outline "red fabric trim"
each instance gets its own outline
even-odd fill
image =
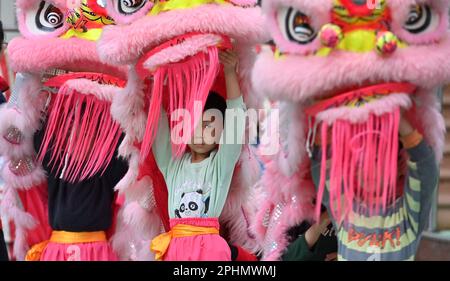
[[[364,96],[383,95],[388,95],[396,92],[399,93],[406,93],[411,94],[415,92],[417,88],[416,86],[408,83],[387,83],[383,84],[375,85],[352,90],[332,97],[318,102],[314,105],[306,109],[305,113],[310,116],[314,116],[320,112],[340,105],[348,101],[354,100],[356,98]]]
[[[234,246],[236,247],[238,251],[238,255],[236,259],[236,261],[258,261],[258,258],[254,255],[249,252],[238,246]]]
[[[38,186],[33,187],[28,190],[19,190],[18,192],[20,199],[25,211],[31,214],[37,223],[35,228],[27,232],[27,241],[29,246],[32,246],[41,242],[49,239],[52,230],[49,224],[48,217],[48,195],[47,182],[46,182]]]
[[[58,88],[62,86],[66,82],[69,80],[82,79],[86,79],[98,82],[103,84],[110,85],[114,85],[122,88],[126,86],[126,81],[110,75],[98,73],[80,72],[78,73],[72,73],[61,75],[56,76],[51,78],[46,82],[44,84],[45,86]]]

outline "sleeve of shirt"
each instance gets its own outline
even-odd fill
[[[408,212],[409,220],[413,228],[417,233],[421,233],[428,225],[430,211],[432,206],[434,195],[438,185],[439,173],[438,164],[433,150],[423,139],[419,144],[414,147],[408,149],[409,160],[408,163],[408,181],[405,187],[404,202]]]
[[[242,96],[232,100],[227,100],[227,114],[223,131],[219,148],[215,158],[220,178],[225,178],[231,176],[237,162],[241,153],[245,131],[245,112],[246,108]],[[233,123],[227,122],[227,119]],[[235,116],[232,118],[229,116]]]
[[[152,149],[157,164],[159,168],[165,177],[172,156],[172,151],[170,139],[170,130],[168,122],[168,118],[166,113],[162,108],[160,119],[159,117],[158,131],[155,138]]]

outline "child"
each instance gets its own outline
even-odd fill
[[[187,261],[213,260],[220,261],[231,261],[231,251],[227,243],[219,234],[219,224],[218,219],[225,204],[234,170],[240,155],[245,127],[245,118],[237,118],[236,126],[232,126],[236,137],[232,143],[226,143],[224,134],[234,132],[228,131],[226,121],[224,132],[217,131],[209,137],[205,136],[207,132],[211,133],[212,125],[210,119],[213,114],[213,109],[219,110],[223,114],[227,110],[239,110],[243,113],[245,109],[239,86],[236,70],[238,62],[237,54],[232,51],[225,51],[220,54],[219,58],[224,67],[227,92],[227,102],[216,93],[210,93],[205,105],[203,120],[200,126],[196,128],[194,136],[188,145],[190,150],[179,159],[173,159],[172,155],[168,120],[164,113],[160,120],[158,132],[153,148],[156,161],[166,181],[169,193],[169,211],[171,231],[155,238],[152,242],[152,249],[156,254],[156,260]],[[219,135],[222,140],[220,146],[217,145]]]
[[[334,261],[337,257],[337,242],[336,233],[325,207],[323,210],[320,221],[312,225],[306,221],[297,226],[290,229],[287,234],[290,239],[290,244],[285,251],[281,259],[284,261]]]
[[[356,197],[356,210],[349,216],[350,220],[342,220],[342,222],[335,222],[338,234],[338,260],[378,261],[395,260],[413,260],[415,255],[422,231],[426,228],[432,203],[433,195],[438,183],[438,171],[437,162],[433,151],[427,144],[420,133],[402,116],[400,121],[399,132],[403,148],[399,150],[399,160],[398,185],[395,202],[390,202],[385,211],[381,207],[378,213],[370,215],[367,206],[363,206]],[[317,187],[320,177],[321,151],[317,146],[314,151],[312,170],[315,183]],[[406,150],[407,156],[407,165],[402,165],[403,149]],[[323,202],[329,206],[331,204],[326,193]]]

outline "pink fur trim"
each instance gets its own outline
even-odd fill
[[[126,134],[121,144],[120,144],[118,152],[119,152],[119,156],[129,160],[132,158],[137,157],[138,154],[139,156],[139,149],[135,144],[135,140],[133,140],[129,134]],[[136,162],[136,165],[138,165],[138,162]]]
[[[290,177],[297,171],[301,161],[306,155],[305,146],[300,144],[305,143],[305,137],[303,129],[303,109],[297,104],[282,102],[279,104],[280,110],[280,141],[282,145],[281,151],[278,153],[277,160],[278,166],[285,176]]]
[[[136,74],[134,66],[131,66],[129,69],[127,85],[125,89],[120,89],[114,98],[111,107],[111,114],[116,122],[120,123],[123,129],[126,133],[129,140],[127,141],[131,142],[130,146],[132,146],[135,141],[141,142],[145,133],[147,119],[147,115],[144,109],[144,87],[143,83]]]
[[[262,248],[267,230],[267,226],[269,226],[265,224],[265,219],[269,218],[272,207],[273,202],[270,200],[268,200],[263,183],[260,181],[255,187],[255,195],[253,198],[257,207],[254,211],[251,219],[250,230],[254,235],[260,249],[262,250]]]
[[[41,184],[46,181],[46,174],[42,167],[37,166],[35,170],[28,175],[24,176],[18,176],[12,173],[9,168],[7,163],[2,170],[2,177],[8,185],[9,185],[13,188],[18,189],[28,189]]]
[[[13,246],[13,253],[16,258],[16,260],[20,261],[24,261],[27,253],[30,247],[29,246],[26,238],[27,236],[27,231],[24,229],[20,227],[16,227],[15,232],[15,238]]]
[[[265,244],[262,261],[276,261],[280,259],[288,244],[286,233],[290,228],[298,225],[302,222],[306,220],[310,220],[312,215],[311,206],[307,206],[305,201],[302,206],[292,202],[289,202],[286,206],[282,207],[283,213],[278,222],[275,222],[274,217],[269,225],[268,233],[269,232],[271,233],[266,236]],[[275,249],[273,246],[275,242],[277,246]]]
[[[203,35],[197,35],[187,39],[180,44],[171,47],[163,50],[149,58],[144,64],[144,67],[148,69],[153,71],[158,67],[162,65],[179,62],[187,57],[192,56],[202,51],[207,53],[207,48],[216,45],[221,42],[221,37],[216,35],[210,34]]]
[[[240,246],[254,253],[258,251],[259,249],[254,236],[250,230],[251,218],[254,213],[254,208],[251,204],[253,192],[251,191],[259,178],[260,170],[259,164],[255,156],[250,147],[244,147],[240,160],[240,164],[235,171],[228,196],[222,213],[220,217],[220,222],[229,229],[230,239],[229,243]]]
[[[143,240],[138,248],[137,253],[136,260],[139,261],[155,261],[155,256],[154,254],[149,248],[151,244],[151,240]]]
[[[267,193],[266,202],[262,204],[263,208],[257,216],[252,228],[255,232],[264,233],[263,252],[263,260],[277,260],[287,245],[286,237],[286,233],[289,228],[297,225],[305,220],[312,220],[314,211],[313,200],[315,192],[312,182],[303,180],[301,173],[297,173],[290,178],[286,178],[278,172],[276,167],[273,163],[267,166],[266,171],[261,181]],[[278,205],[271,214],[270,221],[265,232],[263,229],[262,223],[268,209]],[[283,186],[283,192],[280,192],[280,186]],[[277,247],[272,246],[277,245]]]
[[[39,3],[42,1],[40,0],[16,0],[16,7],[22,9],[28,9],[34,5],[35,3]],[[52,3],[58,7],[58,8],[62,8],[66,7],[66,1],[68,0],[45,0],[48,2]]]
[[[276,59],[271,52],[261,53],[255,64],[252,79],[256,92],[263,96],[276,100],[304,101],[312,97],[318,98],[334,90],[344,87],[364,85],[368,83],[393,82],[408,82],[426,88],[433,88],[450,82],[450,64],[442,64],[450,55],[450,38],[446,38],[441,43],[430,46],[411,46],[407,48],[398,50],[388,58],[382,57],[374,52],[362,54],[356,54],[336,51],[328,57],[320,57],[312,56],[308,57],[294,56],[289,56]],[[320,83],[315,79],[299,79],[299,77],[320,77]]]
[[[74,39],[42,38],[33,40],[29,40],[24,38],[19,37],[13,39],[8,46],[8,51],[10,63],[13,71],[20,72],[40,73],[50,69],[57,68],[76,72],[93,71],[112,75],[121,78],[125,78],[126,70],[115,67],[109,66],[100,62],[97,55],[95,42],[88,41],[75,38]]]
[[[8,104],[6,104],[0,108],[0,155],[7,156],[15,158],[19,158],[24,155],[32,155],[35,151],[32,142],[33,134],[35,130],[28,127],[31,125],[27,120],[25,120],[23,115],[19,113],[17,109],[12,108],[8,108]],[[4,137],[10,127],[14,127],[19,129],[23,135],[21,144],[13,144],[6,140]]]
[[[257,95],[253,94],[254,90],[251,83],[251,78],[253,66],[255,62],[256,57],[256,53],[255,46],[248,44],[238,44],[234,46],[239,56],[239,70],[238,74],[240,79],[240,87],[242,94],[243,92],[245,102],[248,108],[261,108],[262,100],[258,99]]]
[[[143,233],[147,234],[152,232],[152,228],[156,225],[160,224],[159,218],[156,222],[149,219],[148,220],[149,212],[138,203],[136,202],[132,202],[127,204],[124,210],[123,216],[124,222],[128,224],[135,229],[138,233]]]
[[[123,194],[128,188],[132,186],[136,183],[139,171],[139,152],[136,153],[138,154],[134,154],[130,159],[129,157],[129,168],[127,173],[117,185],[116,184],[115,190],[119,191],[120,194]]]
[[[163,232],[160,218],[154,206],[149,209],[138,202],[131,200],[127,196],[127,200],[119,216],[120,227],[113,238],[113,247],[130,260],[135,260],[140,261],[147,260],[149,261],[154,260],[154,254],[151,253],[150,248],[150,244],[152,239]]]
[[[36,223],[35,219],[29,214],[20,209],[17,192],[10,186],[6,185],[4,196],[0,204],[0,208],[2,215],[6,217],[8,222],[13,221],[16,229],[13,250],[14,255],[16,256],[17,260],[24,260],[26,253],[28,250],[29,246],[26,239],[26,231],[35,227]]]
[[[119,260],[123,261],[127,261],[134,260],[133,256],[135,256],[136,250],[134,246],[135,240],[130,236],[133,234],[133,230],[129,226],[123,222],[122,215],[123,211],[121,210],[118,215],[116,222],[116,226],[114,234],[110,239],[111,245],[114,251],[118,256]]]
[[[18,195],[16,191],[11,187],[7,185],[4,191],[4,196],[1,202],[1,207],[2,215],[6,217],[9,220],[13,220],[16,225],[24,228],[31,229],[35,227],[35,223],[34,219],[31,215],[26,213],[20,209],[18,199]]]
[[[158,215],[153,212],[147,212],[144,217],[140,218],[145,221],[156,222],[146,233],[139,232],[137,228],[130,225],[125,222],[123,216],[124,210],[124,206],[118,215],[116,230],[114,235],[111,239],[112,246],[116,253],[118,253],[120,260],[125,261],[154,261],[154,255],[150,250],[150,246],[151,240],[162,232],[161,225],[157,223]]]
[[[103,101],[112,102],[114,96],[118,93],[120,88],[110,85],[102,85],[96,82],[86,79],[75,79],[73,80],[68,80],[65,84],[68,88],[79,93],[89,95],[94,95],[98,99]]]
[[[194,9],[185,9],[161,14],[153,17],[147,16],[139,19],[127,26],[107,26],[97,47],[103,61],[118,64],[131,64],[141,55],[150,49],[174,37],[191,32],[212,33],[218,33],[229,36],[241,42],[254,43],[268,41],[268,36],[263,26],[263,19],[259,8],[244,8],[228,5],[224,6],[208,5],[204,5]]]
[[[148,211],[152,210],[156,207],[156,203],[153,192],[153,184],[150,177],[147,176],[142,179],[136,182],[134,185],[127,189],[126,199],[129,201],[134,201],[140,205],[143,208]]]
[[[41,119],[41,112],[44,108],[47,96],[43,94],[41,80],[40,76],[27,73],[18,73],[16,76],[15,83],[13,89],[13,96],[15,99],[15,103],[12,101],[5,107],[16,112],[16,113],[9,112],[11,119],[17,114],[17,120],[14,120],[13,125],[16,125],[25,135],[25,136],[33,134],[39,128]]]
[[[412,106],[412,102],[408,94],[400,94],[391,95],[357,108],[353,108],[343,107],[335,108],[320,112],[316,117],[318,121],[325,121],[330,125],[334,123],[337,119],[350,121],[352,123],[361,123],[367,121],[367,120],[371,114],[375,114],[376,116],[380,116],[393,111],[397,107],[408,109]]]

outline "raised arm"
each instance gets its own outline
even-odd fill
[[[236,72],[238,62],[238,58],[236,53],[232,51],[228,51],[220,53],[220,60],[224,66],[225,77],[227,92],[227,113],[225,117],[225,121],[224,130],[221,137],[221,143],[216,156],[217,161],[220,167],[220,171],[226,176],[229,172],[234,170],[234,167],[238,160],[242,149],[243,139],[245,131],[245,112],[246,108],[242,96],[240,89],[238,76]],[[232,122],[227,122],[227,119]]]
[[[420,133],[412,127],[406,119],[402,118],[400,122],[400,134],[404,148],[407,150],[409,156],[408,165],[408,184],[405,189],[405,194],[403,198],[410,222],[413,228],[417,233],[421,233],[427,226],[435,192],[438,185],[439,171],[437,162],[434,151],[425,141]]]
[[[170,128],[168,122],[168,118],[166,112],[161,108],[161,115],[159,120],[158,129],[154,143],[152,149],[157,164],[162,173],[166,178],[166,172],[171,160],[172,155],[172,151],[170,137]]]

